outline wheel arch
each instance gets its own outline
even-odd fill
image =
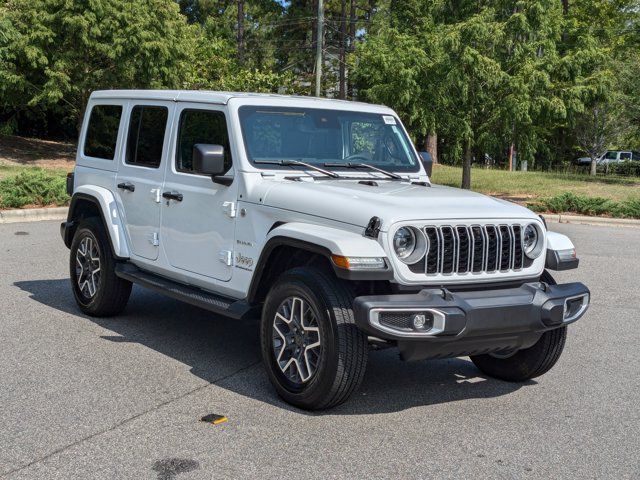
[[[254,272],[248,292],[247,298],[250,303],[258,303],[263,300],[271,283],[283,272],[297,266],[313,265],[332,273],[338,278],[349,280],[389,280],[393,278],[393,270],[388,266],[384,271],[351,271],[336,266],[332,259],[332,255],[349,256],[376,256],[386,258],[384,251],[377,242],[352,232],[317,225],[298,223],[287,223],[274,226],[269,233]]]
[[[117,207],[114,195],[107,188],[96,186],[79,186],[75,191],[70,203],[67,221],[61,227],[64,243],[69,248],[76,230],[83,219],[93,217],[99,218],[106,231],[114,257],[118,259],[126,259],[130,256],[127,242],[125,236],[124,226]]]

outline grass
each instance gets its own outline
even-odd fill
[[[66,169],[44,169],[36,167],[16,166],[0,166],[0,209],[6,209],[30,207],[59,206],[68,204],[69,198],[66,192]]]
[[[597,177],[593,178],[586,175],[537,172],[510,172],[506,171],[480,168],[473,168],[471,177],[473,190],[495,196],[507,197],[521,201],[525,201],[558,196],[568,192],[582,196],[607,198],[615,201],[640,200],[640,177]],[[457,187],[461,185],[462,168],[442,165],[435,165],[432,178],[434,183]]]

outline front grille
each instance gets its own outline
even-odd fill
[[[504,272],[523,269],[524,261],[522,243],[522,229],[520,225],[472,225],[470,226],[428,226],[423,229],[428,242],[428,249],[423,262],[419,262],[420,268],[428,275],[447,275],[454,274]],[[414,273],[418,273],[415,268],[410,268]]]

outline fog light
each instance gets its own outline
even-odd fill
[[[434,325],[434,319],[433,314],[427,312],[422,313],[418,313],[413,316],[413,329],[419,331],[424,332],[428,331],[432,329]]]

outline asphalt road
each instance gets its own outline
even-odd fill
[[[579,270],[556,275],[560,281],[581,280],[593,290],[591,311],[570,329],[567,347],[554,370],[527,384],[512,384],[482,377],[467,358],[403,364],[393,351],[372,352],[364,384],[347,404],[325,413],[308,414],[281,403],[268,383],[259,358],[257,324],[214,317],[206,312],[136,288],[124,316],[96,320],[79,314],[70,291],[67,271],[68,253],[58,235],[58,222],[0,225],[0,476],[12,479],[131,478],[169,479],[216,478],[602,478],[640,478],[640,314],[640,229],[552,225],[552,229],[569,234],[577,245],[582,264]],[[229,422],[215,426],[198,421],[209,412],[227,415]]]

